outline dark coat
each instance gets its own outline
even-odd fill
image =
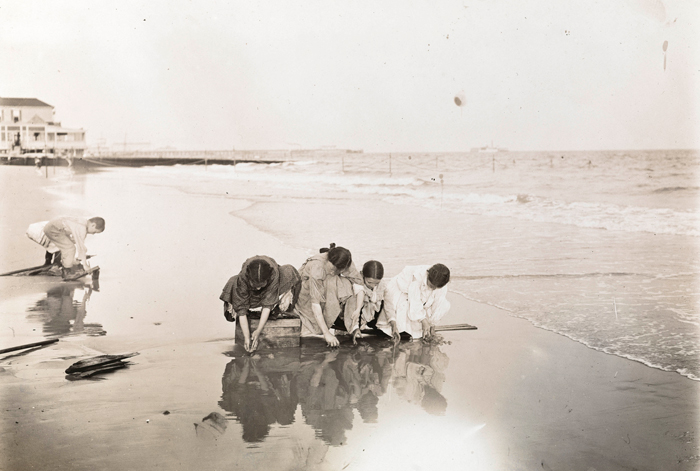
[[[278,304],[280,296],[292,288],[293,300],[288,310],[289,312],[296,303],[301,286],[301,279],[296,269],[290,265],[279,266],[272,258],[265,256],[254,256],[245,261],[239,274],[230,278],[223,289],[220,299],[225,302],[231,304],[236,315],[247,315],[249,309],[262,308],[267,308],[271,310]],[[272,267],[271,281],[261,290],[257,292],[249,287],[247,272],[248,265],[259,258],[265,261]]]

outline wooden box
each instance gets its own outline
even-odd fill
[[[301,323],[300,318],[281,318],[283,319],[268,320],[259,338],[259,344],[257,350],[271,348],[299,347],[300,343]],[[238,321],[236,321],[235,336],[235,344],[243,346],[244,342],[244,337]],[[248,316],[248,323],[251,334],[257,327],[259,323],[259,319],[254,319]]]

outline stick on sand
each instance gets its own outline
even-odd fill
[[[48,345],[53,343],[58,342],[58,339],[50,339],[52,340],[47,340],[28,344],[24,345],[17,346],[4,349],[0,349],[0,354],[6,353],[19,350],[31,348],[41,346]]]

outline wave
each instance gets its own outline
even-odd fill
[[[631,232],[645,232],[657,234],[700,236],[700,215],[694,212],[668,209],[628,206],[600,203],[578,202],[562,202],[532,195],[512,195],[506,196],[486,194],[445,194],[427,195],[416,192],[405,191],[403,194],[385,198],[385,201],[397,204],[418,204],[427,207],[471,214],[514,218],[546,223],[564,224],[587,228]]]
[[[639,276],[652,278],[653,276],[644,274],[620,272],[597,272],[595,273],[567,274],[560,273],[556,274],[522,274],[500,275],[479,275],[475,276],[457,275],[451,275],[451,279],[468,281],[472,280],[493,279],[512,279],[516,278],[520,279],[551,278],[567,278],[582,279],[587,278],[610,277]]]
[[[700,187],[696,186],[685,187],[683,186],[676,186],[672,187],[667,187],[659,188],[655,190],[652,191],[652,193],[667,193],[685,191],[696,191],[700,189]]]
[[[592,349],[601,352],[641,363],[649,367],[665,371],[678,373],[694,381],[700,381],[700,377],[697,373],[694,359],[686,359],[679,362],[667,362],[661,361],[657,358],[653,359],[647,356],[631,353],[625,348],[624,344],[618,344],[614,343],[603,346],[594,343],[579,333],[569,332],[557,327],[551,326],[532,318],[524,313],[518,311],[493,302],[477,299],[459,290],[452,290],[456,293],[472,301],[486,304],[502,310],[511,316],[526,320],[536,327],[548,331],[561,335]],[[693,367],[683,364],[689,361],[693,363]]]
[[[467,185],[443,185],[435,179],[426,179],[413,175],[393,176],[385,174],[357,173],[344,173],[334,169],[302,163],[289,162],[282,164],[264,164],[250,163],[233,166],[210,166],[208,172],[203,169],[194,170],[210,180],[231,181],[243,181],[249,183],[268,183],[279,187],[306,191],[321,190],[383,196],[385,201],[396,204],[418,205],[429,208],[479,215],[514,218],[538,222],[571,225],[588,228],[618,231],[700,236],[700,215],[695,212],[662,208],[653,208],[602,203],[560,201],[532,194],[499,194],[487,191],[469,191],[471,187]],[[159,173],[177,174],[184,171],[191,176],[192,166],[181,168],[158,169]],[[668,187],[656,191],[672,192],[691,187]]]

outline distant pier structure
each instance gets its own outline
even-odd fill
[[[362,150],[336,149],[334,145],[314,149],[242,150],[179,150],[168,148],[150,150],[150,143],[127,143],[108,146],[98,140],[98,146],[87,147],[85,130],[66,128],[56,121],[54,107],[36,98],[0,98],[0,164],[16,165],[96,167],[103,166],[155,166],[184,164],[195,165],[235,165],[239,163],[276,163],[362,153]]]
[[[362,153],[362,151],[323,148],[319,149],[292,149],[224,150],[177,150],[173,149],[139,150],[119,150],[117,145],[117,149],[99,148],[89,148],[82,160],[86,163],[95,165],[136,166],[191,165],[235,165],[241,163],[257,163],[264,164],[303,160],[312,160],[316,158],[325,158],[342,155],[349,153]]]
[[[36,158],[43,158],[48,157],[69,159],[82,157],[87,147],[84,129],[75,129],[62,127],[60,122],[56,122],[54,107],[36,98],[0,98],[0,160],[5,159],[19,158],[25,160],[29,157]]]

